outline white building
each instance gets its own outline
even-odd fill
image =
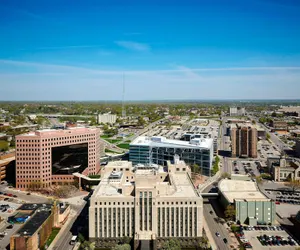
[[[196,239],[202,236],[203,222],[203,199],[195,190],[190,176],[191,170],[183,161],[179,161],[178,156],[173,164],[168,163],[167,169],[157,165],[146,166],[142,165],[133,166],[131,162],[125,161],[110,162],[103,170],[101,174],[101,181],[90,199],[89,218],[89,236],[91,241],[96,241],[96,246],[101,246],[106,240],[119,239],[126,236],[139,241],[149,240],[150,241],[161,238],[184,237],[190,239]]]
[[[151,137],[140,136],[130,143],[129,154],[129,160],[133,162],[133,164],[143,164],[147,165],[151,164],[166,165],[168,161],[172,161],[175,155],[177,155],[188,164],[197,164],[201,168],[202,174],[206,175],[210,175],[212,165],[214,149],[213,146],[213,139],[209,138],[194,138],[189,141],[174,140],[159,136]]]
[[[117,115],[113,114],[99,114],[98,117],[98,124],[102,123],[107,124],[112,124],[116,123]]]
[[[244,116],[245,114],[245,108],[239,107],[230,107],[230,116]]]

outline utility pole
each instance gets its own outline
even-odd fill
[[[125,102],[124,98],[125,100],[125,76],[123,72],[123,85],[122,100],[122,117],[124,118],[126,115]]]

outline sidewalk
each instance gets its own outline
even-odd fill
[[[53,250],[53,248],[56,244],[58,240],[61,236],[65,234],[65,232],[72,220],[76,215],[76,212],[72,210],[71,211],[67,220],[63,226],[61,228],[59,232],[51,243],[49,247],[48,246],[47,250]]]
[[[206,222],[205,217],[203,217],[203,226],[206,233],[206,235],[207,237],[212,250],[216,250],[217,248],[216,244],[210,230],[209,229]]]

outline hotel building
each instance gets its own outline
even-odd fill
[[[90,200],[89,217],[89,236],[91,241],[96,241],[96,246],[100,247],[103,242],[107,240],[116,240],[125,236],[134,238],[135,242],[148,241],[152,241],[162,238],[182,237],[186,238],[195,239],[202,236],[203,222],[203,199],[195,190],[190,177],[191,171],[187,165],[176,156],[175,164],[168,163],[167,167],[155,165],[148,166],[140,165],[133,166],[131,162],[123,161],[111,162],[102,170],[101,182],[94,192]]]
[[[129,160],[133,162],[134,165],[139,163],[145,165],[156,164],[166,166],[167,161],[172,161],[175,155],[177,155],[188,164],[197,164],[201,169],[203,175],[210,175],[212,165],[214,149],[213,146],[213,139],[209,138],[194,138],[189,141],[186,141],[167,139],[164,137],[150,137],[140,136],[133,141],[130,145],[129,154]]]
[[[37,185],[43,188],[49,187],[54,183],[60,184],[65,182],[70,183],[74,182],[74,177],[73,173],[80,173],[85,176],[97,174],[100,169],[100,132],[98,128],[71,128],[64,130],[42,130],[16,136],[16,188],[23,190],[27,189],[33,185]]]

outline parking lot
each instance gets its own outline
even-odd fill
[[[260,175],[259,171],[258,170],[257,165],[255,161],[250,161],[237,159],[232,162],[232,173],[246,175],[252,176],[256,176]]]
[[[244,233],[245,237],[250,243],[255,250],[264,249],[278,249],[295,250],[295,246],[299,245],[293,239],[291,240],[289,235],[284,231],[266,231],[262,230],[258,231],[256,230],[246,231],[245,229]],[[263,245],[259,240],[259,238],[262,239]],[[295,244],[296,245],[291,245],[291,244]]]
[[[18,224],[12,225],[7,222],[8,217],[9,217],[15,214],[17,209],[19,208],[21,204],[20,205],[19,200],[18,200],[14,198],[4,196],[0,196],[0,215],[3,220],[0,225],[0,250],[4,249],[8,246],[10,242],[10,238],[22,225],[23,224]]]
[[[4,250],[10,243],[10,237],[20,229],[23,225],[24,224],[15,224],[12,226],[8,223],[1,223],[0,234],[0,250]]]

